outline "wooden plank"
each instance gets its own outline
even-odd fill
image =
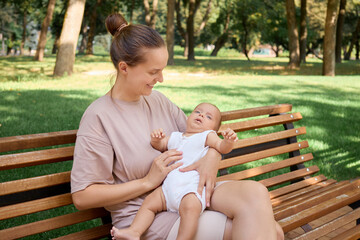
[[[307,141],[302,141],[304,142],[294,143],[290,144],[265,150],[252,153],[243,155],[242,156],[225,159],[219,162],[219,169],[222,169],[242,164],[274,156],[306,148],[309,146]]]
[[[55,196],[41,199],[13,205],[2,207],[0,209],[0,220],[2,220],[34,213],[55,208],[72,204],[72,198],[70,193]]]
[[[59,145],[64,144],[73,143],[75,142],[77,130],[67,130],[69,131],[64,131],[45,133],[25,135],[6,137],[0,138],[0,152],[5,152],[18,150],[23,149],[35,148],[39,147]]]
[[[351,222],[355,221],[359,218],[360,214],[360,208],[357,209],[346,214],[338,218],[315,229],[296,238],[293,240],[303,240],[316,239],[323,236],[327,235],[329,233],[334,231],[334,229],[337,229]]]
[[[358,225],[355,227],[350,229],[343,233],[339,235],[334,238],[331,239],[334,240],[356,240],[360,238],[360,225]]]
[[[312,159],[313,159],[313,155],[310,153],[308,154],[302,155],[284,160],[260,166],[234,173],[222,176],[219,177],[220,181],[226,177],[226,179],[238,180],[245,179],[263,174],[277,170],[298,164],[303,163]]]
[[[306,130],[305,126],[300,128],[292,129],[273,133],[262,135],[244,139],[239,139],[234,145],[234,149],[247,147],[256,145],[268,142],[294,137],[304,134],[306,134]],[[219,135],[222,132],[218,132]]]
[[[260,107],[250,108],[238,110],[229,111],[223,112],[221,113],[222,121],[227,121],[237,119],[246,118],[264,115],[270,115],[282,113],[289,112],[293,109],[291,104],[279,104],[277,105],[266,106]]]
[[[274,216],[276,220],[279,220],[287,217],[309,208],[313,206],[315,206],[321,203],[326,200],[334,198],[341,195],[342,193],[357,189],[357,184],[355,184],[347,182],[344,184],[332,185],[329,187],[325,189],[320,189],[323,190],[327,190],[317,194],[310,194],[310,197],[305,197],[301,199],[297,197],[296,202],[295,202],[285,207],[283,207],[274,211]]]
[[[285,232],[287,232],[306,224],[318,218],[343,207],[359,200],[360,200],[360,189],[356,189],[348,192],[346,192],[339,196],[325,201],[315,206],[309,208],[305,210],[283,219],[279,220],[278,222],[281,226]]]
[[[79,223],[107,216],[109,213],[103,209],[91,209],[89,210],[81,211],[52,218],[31,223],[18,226],[11,228],[0,230],[0,236],[2,236],[6,239],[15,239],[33,235],[36,234],[52,230]]]
[[[25,167],[37,165],[58,162],[65,161],[73,159],[74,148],[75,147],[72,146],[68,147],[59,148],[44,150],[36,151],[32,152],[20,153],[5,155],[0,156],[0,170],[5,170],[9,169]]]
[[[273,190],[269,193],[271,199],[277,198],[281,196],[298,190],[321,182],[326,180],[326,178],[324,175],[320,175],[318,176],[309,178],[302,181],[298,182]]]
[[[232,123],[224,124],[222,124],[219,130],[220,132],[228,128],[232,129],[236,132],[240,132],[250,130],[262,128],[266,127],[279,125],[287,123],[291,123],[302,119],[302,117],[300,113],[290,113],[292,114],[287,114],[270,117],[255,119],[244,121]]]
[[[54,240],[93,240],[97,239],[104,238],[110,235],[110,231],[112,227],[112,224],[106,224],[101,226],[100,226],[74,233],[60,237],[53,239]]]
[[[294,171],[280,175],[270,178],[258,181],[267,187],[271,187],[277,185],[287,182],[292,181],[308,176],[310,176],[318,172],[319,170],[320,169],[316,166],[312,166],[310,167]]]
[[[335,180],[327,180],[327,181],[307,187],[291,193],[272,200],[273,208],[275,210],[288,207],[288,206],[296,204],[299,202],[303,201],[306,199],[323,192],[346,184],[346,182],[343,182],[337,185]]]
[[[59,173],[58,173],[47,175],[31,178],[16,180],[14,181],[4,182],[0,184],[0,196],[15,193],[22,192],[35,189],[51,186],[53,186],[61,184],[70,182],[70,171]]]

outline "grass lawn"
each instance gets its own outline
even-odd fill
[[[222,111],[283,103],[293,103],[293,110],[301,112],[303,119],[298,123],[294,123],[296,127],[307,126],[307,134],[298,140],[309,140],[310,148],[304,152],[312,152],[314,156],[313,164],[318,165],[323,175],[337,180],[350,179],[360,176],[360,61],[348,61],[338,65],[336,69],[337,77],[321,77],[322,63],[316,59],[308,59],[307,63],[296,70],[286,69],[288,58],[254,58],[250,62],[234,53],[223,51],[215,58],[206,56],[206,52],[198,55],[196,62],[189,62],[177,54],[174,66],[168,66],[164,72],[165,82],[156,86],[157,90],[161,91],[188,114],[199,102],[206,101],[216,104]],[[56,56],[47,56],[44,62],[34,62],[31,57],[0,57],[0,137],[54,131],[77,129],[81,116],[90,103],[107,92],[114,80],[114,69],[107,54],[95,56],[77,56],[73,75],[60,78],[51,78]],[[71,170],[71,161],[60,164],[55,164],[50,168],[29,167],[26,172],[10,171],[4,172],[0,177],[0,182],[53,172]],[[14,221],[25,223],[29,219],[20,218]],[[42,234],[39,239],[49,238],[53,235]],[[60,211],[71,212],[75,210],[66,208]],[[47,214],[39,213],[43,219]],[[248,136],[239,134],[240,139]]]

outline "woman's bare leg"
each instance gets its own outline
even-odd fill
[[[183,240],[194,239],[197,230],[198,222],[202,207],[200,201],[194,193],[190,193],[183,197],[181,201],[179,209],[180,219],[180,224],[178,233],[177,238],[177,240]]]
[[[111,235],[113,236],[113,240],[117,239],[121,239],[134,240],[140,239],[141,235],[149,228],[153,221],[156,213],[166,210],[165,198],[162,191],[162,187],[159,187],[156,189],[146,197],[143,203],[135,217],[130,227],[123,229],[118,229],[113,227],[111,231]]]
[[[233,220],[227,223],[224,237],[227,238],[229,234],[229,228],[231,225],[231,234],[232,239],[247,239],[251,240],[262,239],[266,239],[273,240],[278,239],[278,235],[281,235],[273,216],[272,207],[267,189],[260,183],[253,181],[233,181],[224,183],[215,189],[211,199],[211,209],[224,213],[229,218]]]

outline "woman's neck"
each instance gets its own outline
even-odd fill
[[[139,101],[141,96],[140,95],[136,95],[130,90],[132,89],[126,89],[125,84],[120,84],[121,80],[119,79],[117,79],[113,87],[107,94],[116,99],[117,99],[128,102],[134,102]]]

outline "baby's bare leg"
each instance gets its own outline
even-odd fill
[[[111,235],[113,236],[113,239],[124,239],[131,240],[140,239],[140,236],[149,228],[153,221],[156,213],[161,212],[166,210],[165,198],[161,189],[163,188],[159,187],[146,197],[143,203],[135,217],[130,227],[125,229],[118,229],[114,227],[111,231]]]
[[[178,240],[186,239],[186,240],[190,239],[194,239],[197,230],[198,222],[202,207],[200,201],[194,193],[190,193],[183,197],[181,201],[179,209],[180,217],[180,224],[177,239]]]

